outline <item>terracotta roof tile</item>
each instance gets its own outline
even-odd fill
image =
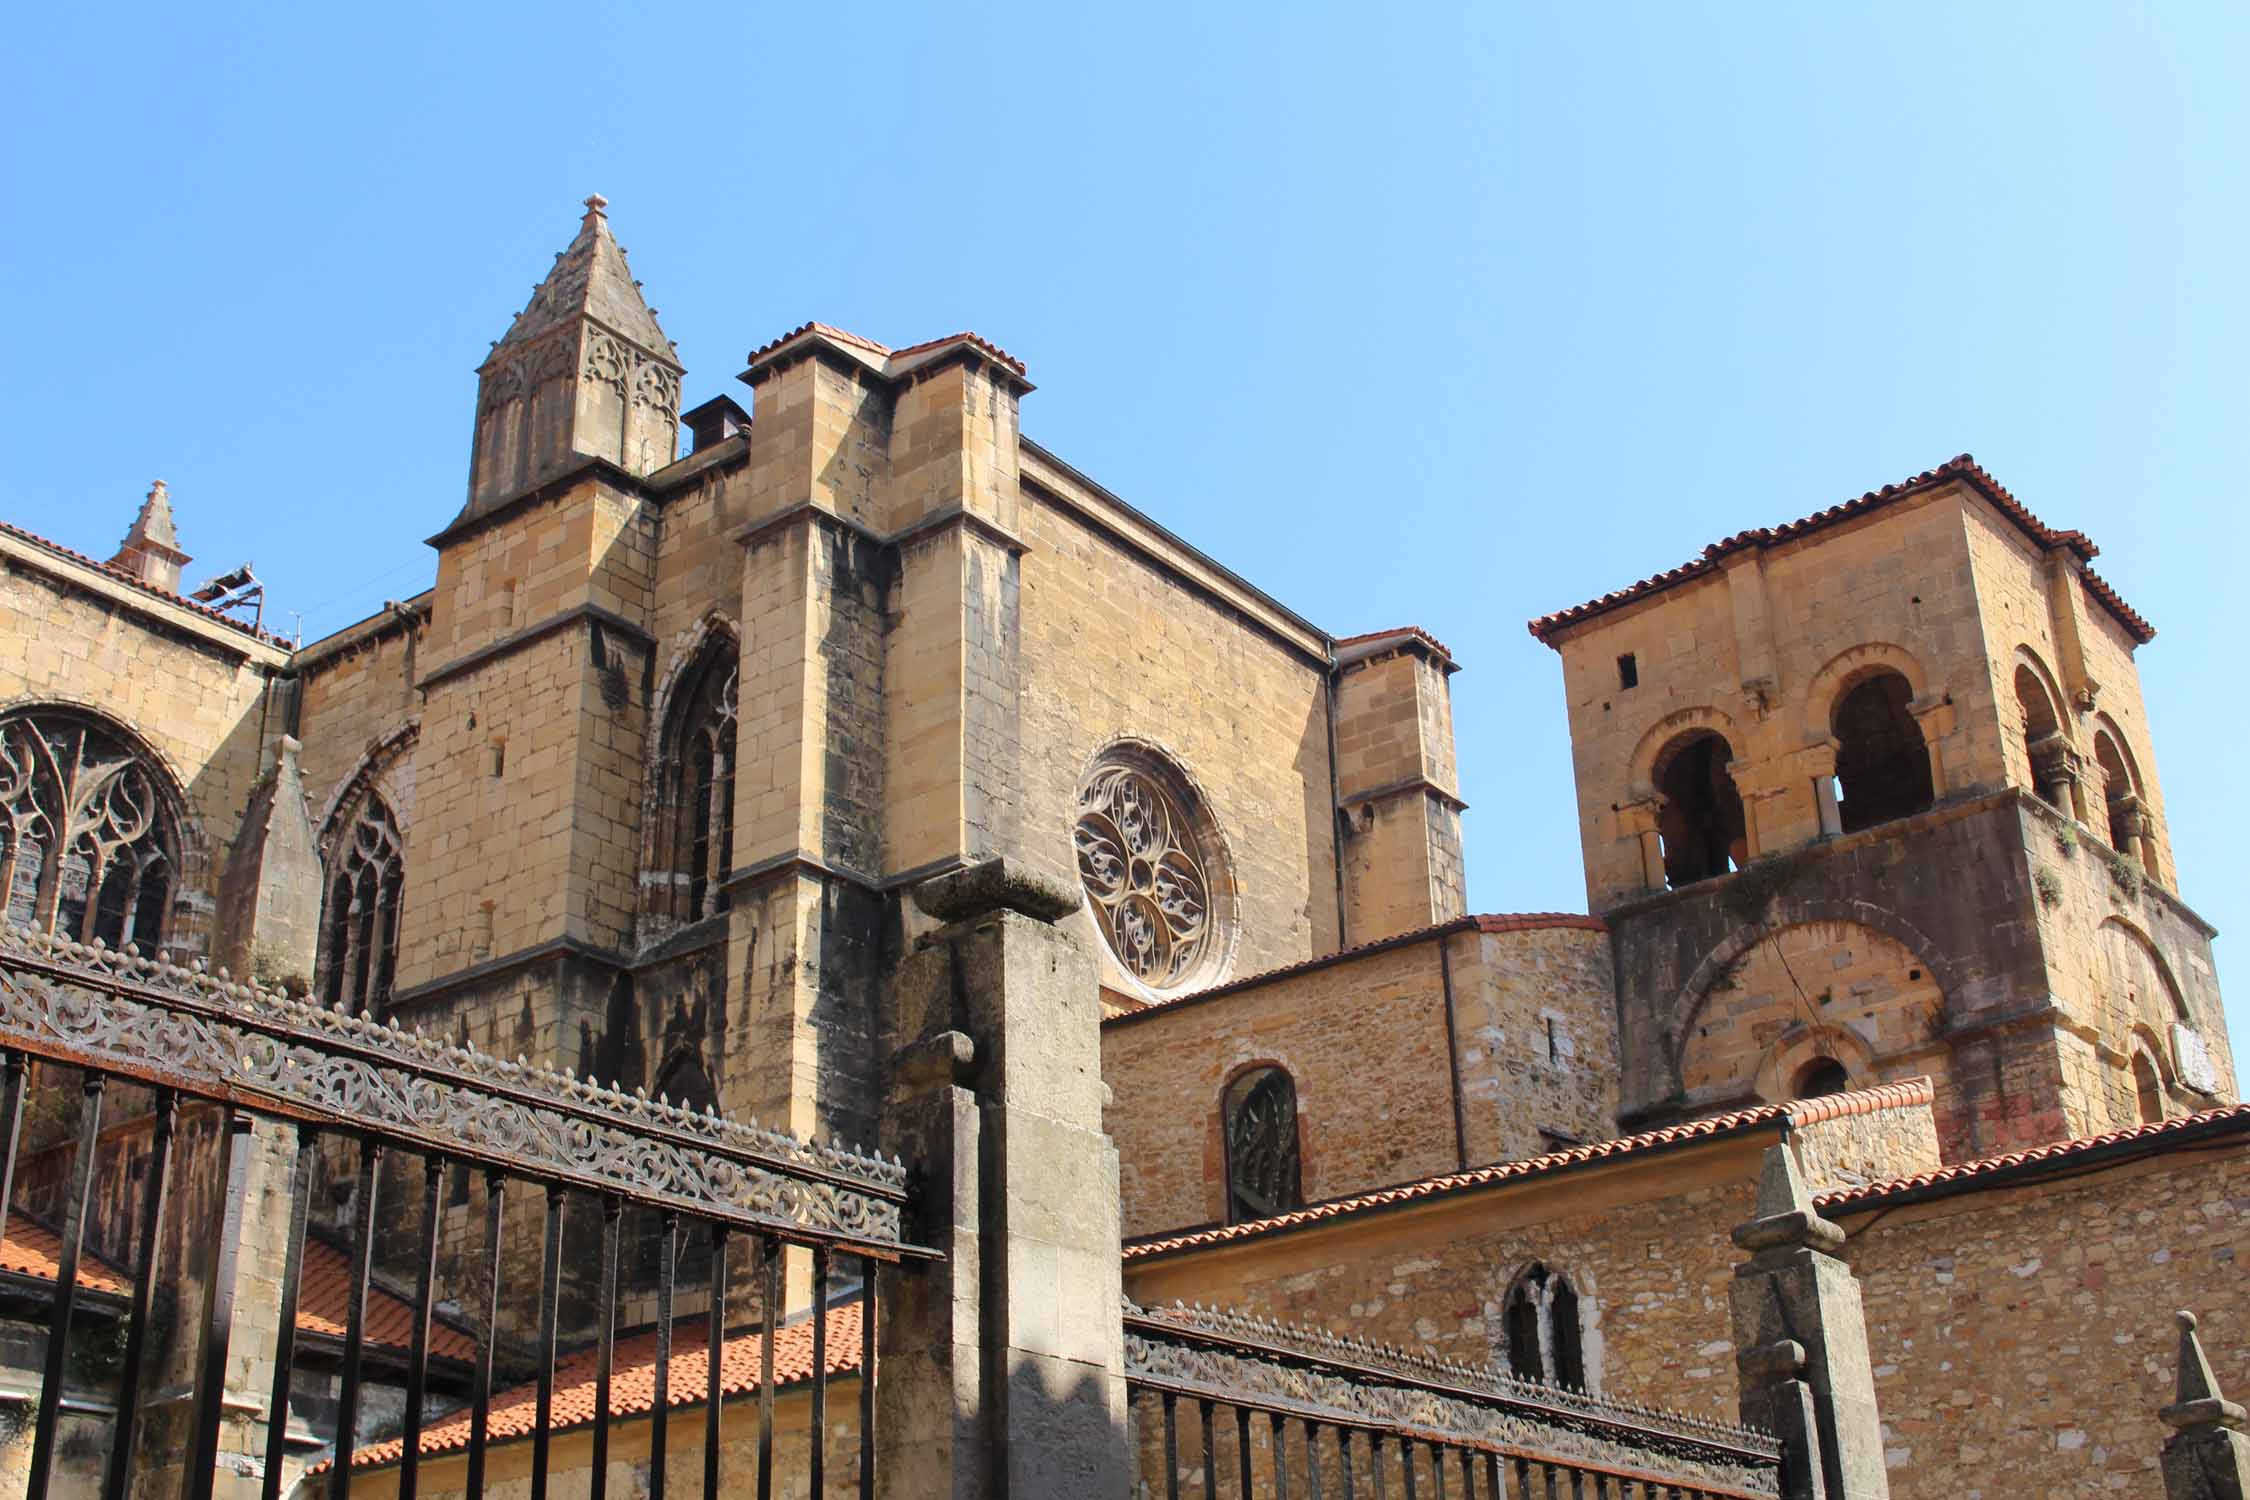
[[[1183,1250],[1228,1244],[1384,1208],[1532,1177],[1601,1160],[1621,1158],[1660,1147],[1726,1136],[1785,1121],[1796,1127],[1893,1108],[1927,1106],[1933,1098],[1931,1081],[1925,1077],[1822,1097],[1736,1111],[1562,1151],[1411,1182],[1380,1190],[1339,1198],[1272,1218],[1143,1240],[1125,1247],[1126,1261]]]
[[[119,582],[220,623],[262,642],[279,647],[288,647],[288,641],[170,590],[156,588],[124,569],[102,562],[10,523],[0,522],[0,532],[94,571],[110,581]]]
[[[1598,917],[1568,913],[1519,913],[1470,915],[1359,944],[1218,984],[1195,992],[1163,998],[1103,1019],[1105,1025],[1238,991],[1286,977],[1439,937],[1473,930],[1490,934],[1537,930],[1570,929],[1607,932],[1606,923]]]
[[[809,333],[816,333],[863,350],[887,361],[925,353],[953,343],[966,343],[1000,361],[1020,375],[1027,372],[1024,362],[972,331],[963,331],[896,349],[840,328],[817,321],[809,321],[750,351],[747,362],[753,366],[763,357]]]
[[[0,1271],[51,1281],[59,1276],[62,1247],[58,1234],[30,1217],[19,1207],[8,1216],[5,1241],[0,1241]],[[79,1288],[121,1296],[131,1295],[131,1284],[124,1274],[88,1250],[81,1255],[77,1276]]]
[[[341,1339],[347,1334],[352,1269],[347,1253],[326,1242],[308,1235],[299,1286],[298,1331]],[[411,1348],[413,1305],[407,1300],[375,1284],[370,1289],[362,1339],[367,1345],[402,1351]],[[429,1351],[433,1357],[468,1364],[476,1360],[477,1345],[466,1333],[433,1317]]]
[[[2188,1133],[2230,1133],[2235,1128],[2250,1132],[2250,1102],[2220,1108],[2096,1136],[2051,1144],[1948,1166],[1910,1176],[1854,1186],[1817,1196],[1816,1205],[1824,1212],[1846,1211],[1906,1193],[1957,1185],[1970,1190],[1996,1176],[2027,1166],[2068,1166],[2086,1156],[2145,1144],[2160,1150],[2169,1138]]]
[[[1333,645],[1340,648],[1363,644],[1397,636],[1410,636],[1420,640],[1450,660],[1454,656],[1446,646],[1429,632],[1418,626],[1407,626],[1385,630],[1373,631],[1335,640]]]
[[[619,1341],[614,1351],[610,1408],[612,1419],[646,1416],[654,1406],[656,1334],[652,1331]],[[550,1432],[591,1424],[594,1418],[598,1350],[588,1347],[557,1362]],[[706,1395],[708,1356],[703,1318],[675,1323],[667,1405],[676,1408],[700,1405]],[[531,1436],[536,1424],[536,1383],[528,1383],[493,1395],[488,1418],[490,1441],[497,1443]],[[858,1372],[861,1353],[861,1303],[854,1301],[827,1310],[827,1371],[831,1376]],[[722,1391],[737,1398],[757,1391],[762,1365],[760,1341],[755,1329],[728,1336],[722,1360]],[[812,1324],[808,1317],[775,1330],[775,1366],[781,1386],[808,1381],[812,1370]],[[424,1431],[420,1450],[426,1458],[467,1448],[472,1414],[466,1409]],[[393,1439],[357,1450],[353,1467],[392,1464],[403,1455],[403,1440]]]
[[[1711,544],[1694,560],[1593,600],[1531,620],[1527,628],[1534,637],[1552,646],[1554,634],[1566,627],[1690,579],[1715,571],[1723,557],[1748,548],[1774,545],[1868,513],[1883,506],[1959,479],[1969,483],[2023,532],[2044,548],[2066,548],[2086,564],[2100,551],[2083,532],[2050,528],[1966,453],[1935,468],[1784,525],[1749,529]],[[2089,567],[2080,568],[2087,590],[2143,645],[2154,638],[2155,629]]]

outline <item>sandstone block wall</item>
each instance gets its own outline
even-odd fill
[[[1250,974],[1336,950],[1338,943],[1337,839],[1330,788],[1324,645],[1317,635],[1282,618],[1261,622],[1200,574],[1195,560],[1122,544],[1115,528],[1143,524],[1051,464],[1026,462],[1022,524],[1029,549],[1022,561],[1023,846],[1031,859],[1059,871],[1076,870],[1071,840],[1078,783],[1099,751],[1122,738],[1143,739],[1159,749],[1193,780],[1217,822],[1238,895],[1234,957],[1220,979]],[[1136,999],[1141,991],[1113,962],[1104,961],[1105,984]],[[1087,918],[1086,940],[1101,944]]]
[[[1223,1219],[1226,1207],[1222,1099],[1229,1082],[1251,1067],[1278,1064],[1296,1086],[1303,1197],[1309,1203],[1491,1161],[1539,1154],[1560,1142],[1607,1138],[1614,1118],[1614,1034],[1610,1017],[1606,935],[1581,926],[1499,932],[1450,932],[1196,1000],[1113,1017],[1103,1024],[1103,1073],[1113,1098],[1104,1120],[1120,1151],[1126,1237]],[[1457,1036],[1449,1043],[1445,990],[1450,965]],[[1453,1084],[1459,1058],[1459,1119]]]

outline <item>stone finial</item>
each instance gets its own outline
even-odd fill
[[[2225,1399],[2201,1345],[2195,1313],[2182,1309],[2176,1314],[2180,1335],[2175,1402],[2160,1409],[2161,1420],[2177,1429],[2213,1425],[2238,1428],[2244,1426],[2247,1413],[2241,1404]]]
[[[178,593],[183,566],[193,559],[180,548],[166,482],[155,480],[110,565],[128,572],[150,586]]]
[[[1077,889],[1050,873],[1011,859],[997,857],[925,880],[913,889],[914,902],[925,914],[947,923],[963,922],[998,910],[1010,910],[1047,922],[1055,922],[1078,908],[1082,901]]]
[[[604,216],[608,201],[604,196],[595,192],[582,201],[588,212],[588,217]]]
[[[1785,1141],[1768,1147],[1763,1156],[1753,1219],[1735,1228],[1731,1235],[1737,1247],[1754,1252],[1778,1248],[1811,1247],[1835,1254],[1845,1241],[1841,1228],[1816,1213],[1792,1147]]]

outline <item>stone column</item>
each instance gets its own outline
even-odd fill
[[[1067,1496],[1074,1500],[1123,1500],[1128,1485],[1116,1151],[1101,1130],[1097,974],[1091,954],[1054,923],[1079,905],[1074,889],[996,859],[918,886],[915,903],[943,924],[902,961],[894,986],[893,1035],[902,1041],[889,1071],[882,1137],[918,1168],[922,1210],[913,1232],[947,1259],[878,1272],[881,1460],[883,1496]]]
[[[1733,1240],[1752,1257],[1737,1269],[1729,1291],[1744,1421],[1775,1432],[1785,1439],[1784,1488],[1791,1500],[1888,1500],[1887,1476],[1860,1290],[1841,1254],[1844,1232],[1814,1211],[1791,1146],[1785,1141],[1765,1151],[1754,1218],[1733,1230]]]
[[[2174,1430],[2162,1448],[2161,1463],[2168,1500],[2243,1500],[2250,1495],[2250,1435],[2245,1434],[2245,1407],[2223,1397],[2199,1341],[2195,1314],[2184,1310],[2177,1314],[2181,1336],[2175,1402],[2160,1409],[2161,1419]]]

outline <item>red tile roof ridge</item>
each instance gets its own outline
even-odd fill
[[[1526,627],[1537,640],[1552,645],[1552,635],[1564,627],[1716,569],[1719,560],[1736,551],[1788,541],[1958,478],[1967,480],[2024,533],[2045,548],[2066,547],[2085,565],[2100,551],[2083,531],[2050,528],[1965,452],[1933,468],[1791,522],[1737,532],[1705,547],[1697,558],[1581,604],[1532,619]],[[2141,645],[2155,638],[2155,629],[2088,567],[2080,568],[2089,590]]]
[[[1410,625],[1363,633],[1334,640],[1333,645],[1339,648],[1367,643],[1397,636],[1411,636],[1419,639],[1450,660],[1454,654],[1431,633],[1419,626]]]
[[[1531,913],[1468,915],[1383,937],[1221,982],[1196,991],[1155,999],[1139,1007],[1103,1018],[1105,1024],[1168,1009],[1365,956],[1439,937],[1473,930],[1489,934],[1556,929],[1607,932],[1604,919],[1579,913],[1541,912]]]
[[[1217,1246],[1383,1208],[1530,1177],[1599,1160],[1620,1158],[1659,1147],[1726,1136],[1769,1124],[1800,1125],[1887,1109],[1929,1104],[1933,1093],[1929,1078],[1920,1078],[1816,1099],[1757,1106],[1550,1153],[1427,1178],[1334,1199],[1271,1218],[1144,1239],[1124,1246],[1123,1259],[1132,1260],[1179,1250]]]
[[[617,1341],[613,1354],[610,1414],[613,1421],[643,1416],[654,1410],[656,1333],[653,1329]],[[590,1346],[559,1359],[554,1374],[550,1433],[592,1424],[598,1351]],[[707,1393],[708,1348],[703,1317],[676,1321],[667,1389],[667,1408],[700,1406]],[[832,1376],[860,1370],[862,1303],[855,1299],[826,1309],[826,1370]],[[536,1382],[493,1393],[489,1405],[489,1438],[494,1444],[529,1437],[536,1426]],[[728,1335],[722,1357],[721,1397],[740,1397],[757,1391],[762,1367],[761,1342],[754,1329]],[[813,1319],[801,1316],[776,1327],[774,1364],[781,1389],[810,1380]],[[420,1448],[424,1460],[468,1447],[472,1412],[465,1408],[424,1428]],[[395,1464],[404,1454],[403,1438],[393,1438],[357,1449],[353,1468]],[[309,1472],[325,1472],[332,1464],[323,1461]]]
[[[119,582],[227,626],[264,643],[286,648],[289,641],[173,591],[157,588],[123,569],[96,559],[11,523],[0,521],[0,533],[12,536],[91,570],[112,581]]]
[[[1831,1191],[1816,1196],[1815,1205],[1824,1213],[1847,1211],[1901,1194],[1958,1186],[1970,1190],[1986,1179],[2018,1168],[2066,1164],[2089,1154],[2162,1142],[2163,1137],[2210,1130],[2250,1129],[2250,1103],[2238,1103],[2094,1136],[2043,1145],[1941,1167],[1930,1171]]]
[[[859,348],[878,356],[886,362],[922,353],[954,343],[968,343],[1004,363],[1020,375],[1026,373],[1025,363],[994,343],[971,331],[961,331],[896,349],[844,329],[815,320],[806,322],[752,350],[746,362],[753,365],[765,356],[810,333],[815,333]]]

